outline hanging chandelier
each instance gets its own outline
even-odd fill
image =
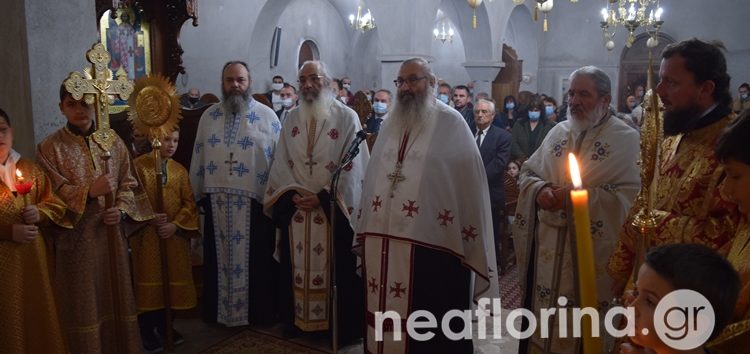
[[[351,27],[359,31],[364,32],[374,29],[376,27],[374,18],[370,12],[369,8],[363,11],[363,7],[362,0],[359,0],[357,10],[356,17],[353,13],[349,15],[349,20]]]
[[[535,0],[534,11],[533,17],[534,21],[538,21],[540,11],[544,14],[543,28],[544,32],[548,32],[548,27],[547,14],[551,11],[554,6],[553,0]],[[515,5],[522,5],[526,0],[512,0]],[[579,0],[570,0],[571,3],[577,3]]]
[[[443,43],[447,42],[452,43],[453,38],[454,34],[454,30],[449,24],[447,27],[448,29],[446,30],[446,24],[444,19],[441,25],[441,30],[436,27],[434,28],[433,33],[435,40],[439,40]]]
[[[628,36],[625,44],[629,49],[635,41],[635,33],[638,28],[643,28],[648,35],[647,45],[650,49],[658,46],[658,33],[664,21],[661,19],[663,11],[659,4],[659,0],[607,0],[607,7],[601,10],[602,21],[600,22],[603,34],[604,45],[609,50],[614,49],[615,45],[613,38],[618,26],[624,27],[628,32]]]

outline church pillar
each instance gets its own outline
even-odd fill
[[[497,61],[473,61],[469,62],[466,62],[462,64],[468,73],[471,80],[475,81],[474,93],[485,92],[492,96],[492,82],[500,71],[504,66],[504,63]]]

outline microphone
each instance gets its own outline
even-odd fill
[[[355,138],[352,142],[346,154],[342,160],[341,166],[345,166],[354,159],[359,152],[359,146],[368,136],[368,132],[367,134],[364,129],[357,132]]]

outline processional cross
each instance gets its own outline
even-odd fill
[[[65,87],[75,100],[79,100],[86,95],[86,103],[90,104],[95,103],[96,123],[96,130],[92,135],[93,140],[108,154],[115,140],[115,131],[110,128],[109,115],[109,95],[117,95],[125,101],[134,90],[134,84],[128,80],[124,72],[118,74],[117,80],[110,80],[111,74],[108,65],[111,60],[111,55],[99,41],[86,53],[86,58],[92,64],[91,73],[91,78],[86,78],[78,72],[71,72],[64,82]]]

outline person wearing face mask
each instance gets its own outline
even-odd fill
[[[451,105],[450,94],[452,90],[451,86],[449,84],[445,83],[441,83],[438,88],[438,92],[437,99],[442,102],[448,105]]]
[[[515,96],[509,95],[504,98],[502,106],[500,112],[500,116],[496,124],[494,121],[493,124],[502,128],[508,131],[511,131],[513,127],[517,113],[517,108]]]
[[[740,85],[738,91],[739,95],[737,99],[733,103],[733,110],[735,113],[739,113],[744,110],[750,107],[750,84],[744,83]]]
[[[556,123],[548,119],[545,111],[545,107],[539,97],[533,97],[529,105],[527,112],[515,122],[512,131],[512,143],[511,158],[523,161],[533,154],[541,144],[548,132],[554,127]]]
[[[183,94],[180,101],[182,108],[187,109],[197,109],[202,107],[208,104],[200,99],[200,91],[196,88],[190,88],[187,94]]]
[[[296,107],[296,103],[298,98],[297,91],[295,87],[288,83],[284,83],[284,87],[281,89],[280,93],[282,108],[275,112],[283,126],[284,121],[288,115],[291,110]]]
[[[381,89],[375,93],[373,100],[373,112],[370,118],[367,120],[365,129],[367,133],[377,135],[391,103],[392,95],[390,91],[385,89]],[[373,138],[373,144],[374,142],[374,136]]]
[[[341,80],[341,87],[346,90],[346,96],[347,102],[343,102],[346,103],[344,104],[351,103],[354,97],[354,95],[351,84],[351,80],[348,76],[344,76]]]
[[[283,76],[277,75],[272,78],[271,90],[265,94],[268,99],[273,105],[273,110],[277,111],[283,108],[282,107],[280,92],[284,85],[284,81]]]
[[[553,122],[558,122],[557,108],[557,104],[555,99],[549,96],[548,96],[543,99],[544,109],[545,114],[547,119]]]

